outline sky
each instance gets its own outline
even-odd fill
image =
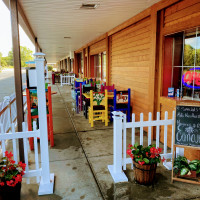
[[[10,13],[8,9],[5,5],[2,0],[0,0],[0,51],[3,55],[3,57],[8,55],[8,53],[12,48],[12,43],[11,28]],[[25,46],[32,50],[34,54],[35,48],[35,47],[31,41],[21,27],[19,27],[20,39],[20,46]]]

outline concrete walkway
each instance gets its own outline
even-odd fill
[[[125,172],[129,179],[129,183],[124,183],[114,184],[106,165],[113,164],[113,128],[111,123],[107,128],[102,122],[94,122],[94,128],[91,128],[87,120],[84,118],[82,113],[78,114],[75,113],[74,102],[71,97],[71,88],[67,86],[60,87],[59,85],[52,86],[52,90],[57,92],[57,94],[52,96],[53,102],[54,139],[55,141],[55,146],[49,149],[50,161],[50,166],[51,172],[55,173],[55,191],[53,195],[37,196],[38,186],[33,180],[29,185],[23,183],[22,190],[22,200],[43,199],[56,200],[60,199],[69,200],[74,200],[83,199],[88,200],[117,199],[122,200],[126,199],[141,200],[152,199],[150,200],[171,199],[175,199],[179,200],[186,199],[200,199],[200,186],[176,182],[171,185],[171,172],[165,169],[162,165],[157,168],[156,180],[153,186],[142,186],[135,183],[133,179],[133,172],[129,167]],[[33,157],[30,153],[30,159]]]

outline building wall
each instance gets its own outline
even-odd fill
[[[110,71],[109,76],[110,84],[115,84],[116,89],[121,90],[126,90],[131,87],[131,98],[133,111],[139,118],[139,113],[143,112],[148,114],[150,105],[149,84],[149,74],[151,66],[151,21],[150,16],[121,31],[116,33],[111,36],[110,59]]]
[[[176,32],[184,30],[192,27],[199,26],[200,16],[200,1],[198,0],[183,0],[185,1],[181,1],[173,5],[168,7],[169,8],[164,9],[164,35],[174,32]]]
[[[145,121],[149,111],[154,112],[154,120],[157,111],[161,111],[161,118],[163,118],[165,110],[169,112],[169,118],[171,118],[171,114],[176,106],[176,101],[169,101],[162,97],[163,76],[164,48],[165,50],[164,39],[165,35],[167,35],[195,27],[200,26],[200,0],[163,0],[149,8],[106,33],[106,39],[102,38],[86,45],[89,49],[89,71],[91,66],[91,60],[92,56],[101,52],[106,51],[107,56],[108,79],[107,83],[110,85],[115,84],[117,90],[131,88],[132,97],[131,97],[133,112],[136,113],[136,118],[138,121],[139,113],[143,112],[145,115]],[[169,127],[168,132],[168,142],[170,145],[171,139],[171,131]],[[199,158],[200,158],[200,152],[190,152]],[[161,130],[160,138],[163,143],[163,130]]]
[[[98,54],[102,52],[106,51],[106,39],[102,39],[104,40],[99,41],[96,43],[90,46],[90,55],[93,55]]]
[[[159,56],[162,58],[160,62],[159,69],[159,80],[158,84],[159,86],[158,91],[157,91],[159,95],[157,96],[159,97],[158,104],[158,110],[156,110],[161,112],[161,118],[164,119],[164,112],[167,111],[169,112],[169,118],[173,117],[172,116],[172,111],[175,110],[176,106],[179,102],[175,100],[169,99],[162,97],[162,92],[164,83],[163,80],[164,73],[163,70],[163,66],[165,62],[164,58],[166,53],[165,51],[167,48],[165,44],[164,45],[164,40],[165,36],[192,28],[196,27],[200,27],[200,1],[198,0],[185,0],[176,3],[168,7],[163,9],[163,21],[161,21],[161,26],[163,27],[160,34],[163,42],[160,45],[159,50],[160,48]],[[186,150],[185,148],[185,156],[189,159],[200,159],[200,151],[192,150]],[[171,138],[171,129],[169,126],[168,133],[168,137],[167,139],[169,144],[170,144]],[[163,143],[164,139],[163,129],[161,129],[161,134],[160,139]],[[161,50],[164,49],[164,51]]]

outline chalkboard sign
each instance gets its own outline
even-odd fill
[[[175,144],[177,145],[192,146],[196,147],[200,147],[200,107],[190,106],[177,106],[176,109],[176,116],[175,135]]]

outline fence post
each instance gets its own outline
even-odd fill
[[[12,119],[11,106],[11,100],[10,96],[5,96],[4,98],[4,102],[5,100],[8,104],[9,113],[8,117],[9,125],[9,129],[5,130],[4,129],[5,133],[10,130],[11,130],[12,123]]]
[[[45,54],[41,53],[36,53],[33,55],[37,57],[35,59],[37,78],[37,87],[38,107],[39,121],[40,137],[40,141],[41,161],[41,169],[42,167],[41,176],[41,180],[38,193],[39,195],[52,194],[53,192],[54,178],[54,174],[50,175],[49,162],[48,140],[47,127],[47,122],[46,105],[45,88],[44,67],[44,63],[45,59],[44,58]]]
[[[108,168],[115,183],[120,182],[127,182],[128,180],[128,179],[122,170],[122,130],[123,126],[122,122],[124,113],[115,111],[113,113],[114,128],[113,143],[114,143],[113,148],[113,165],[109,165]]]

